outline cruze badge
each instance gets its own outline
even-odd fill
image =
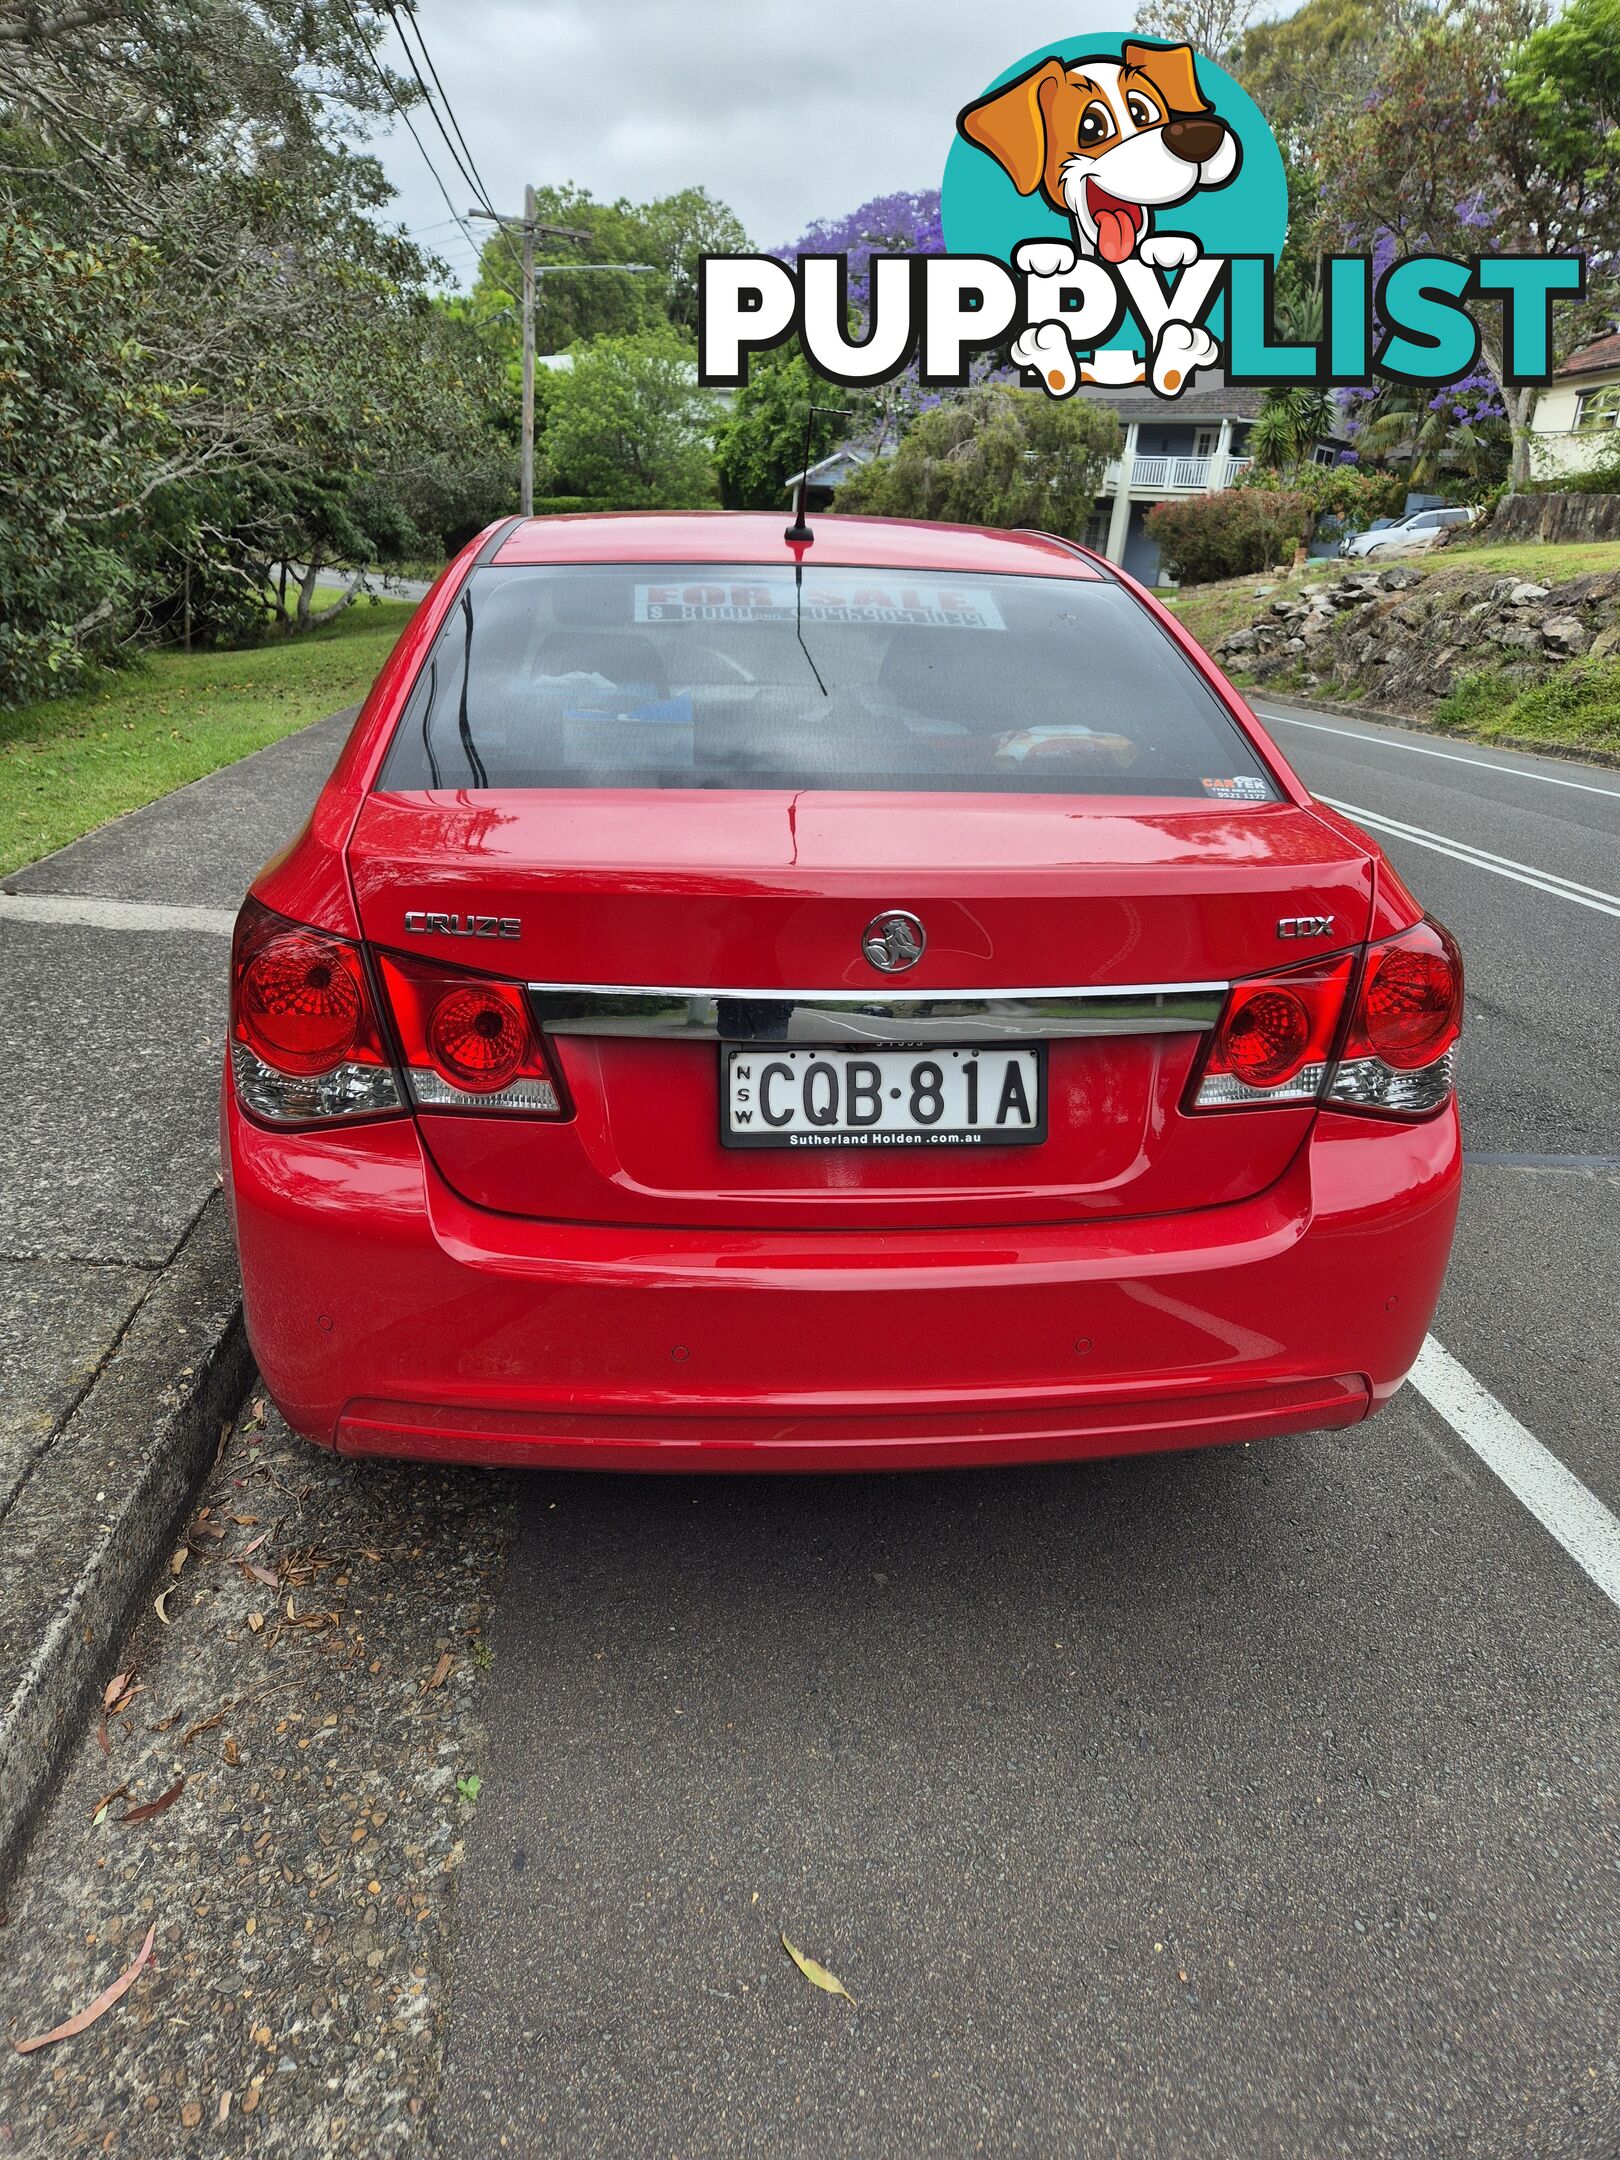
[[[1325,937],[1333,935],[1335,918],[1330,915],[1322,916],[1303,916],[1279,919],[1276,928],[1277,937],[1284,940]]]
[[[926,930],[917,916],[905,911],[888,911],[874,918],[863,933],[862,952],[874,967],[885,973],[901,972],[915,965],[923,955],[927,941]]]
[[[407,933],[472,938],[518,939],[523,927],[519,918],[467,914],[409,911],[405,914],[404,926]]]

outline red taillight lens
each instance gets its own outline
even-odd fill
[[[1461,956],[1450,934],[1435,921],[1427,920],[1368,951],[1356,1005],[1326,1098],[1336,1106],[1406,1117],[1426,1116],[1444,1105],[1453,1092],[1455,1051],[1461,1032],[1464,984]]]
[[[281,1070],[299,1074],[320,1072],[339,1062],[353,1043],[364,1009],[364,992],[358,976],[358,961],[328,939],[296,930],[273,936],[247,963],[240,982],[239,1009],[243,1037],[258,1055]]]
[[[1369,1049],[1396,1069],[1408,1070],[1430,1063],[1457,1038],[1461,989],[1460,971],[1444,951],[1424,951],[1397,944],[1376,953],[1370,961],[1359,1013]]]
[[[531,1016],[521,984],[382,952],[376,959],[403,1055],[409,1089],[419,1109],[459,1109],[559,1118],[569,1113],[562,1085]]]
[[[1234,985],[1193,1091],[1189,1106],[1200,1111],[1314,1101],[1319,1093],[1339,1031],[1354,958],[1348,955]]]
[[[1273,988],[1245,994],[1230,1008],[1221,1026],[1221,1044],[1227,1068],[1250,1086],[1274,1086],[1292,1076],[1305,1061],[1311,1038],[1311,1018],[1304,1001],[1295,991]]]
[[[428,1024],[428,1044],[434,1063],[460,1086],[473,1092],[497,1092],[515,1077],[528,1047],[528,1024],[520,994],[504,984],[490,984],[448,992],[435,1003]]]
[[[233,948],[230,1026],[232,1068],[239,1100],[253,1115],[274,1123],[302,1124],[359,1114],[373,1116],[401,1110],[403,1099],[376,1020],[360,950],[354,942],[293,922],[249,899],[238,917]]]

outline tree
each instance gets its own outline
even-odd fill
[[[153,268],[147,251],[130,242],[106,251],[68,249],[26,224],[0,222],[0,286],[6,305],[0,320],[0,592],[0,707],[65,690],[90,659],[112,654],[135,581],[121,544],[138,498],[164,471],[176,444],[170,395],[148,380],[141,352],[129,336]]]
[[[1091,516],[1109,459],[1119,454],[1123,437],[1116,418],[1102,407],[1074,398],[1060,401],[1003,385],[988,385],[967,391],[922,413],[904,434],[894,455],[864,466],[837,490],[835,509],[1005,527],[1031,527],[1077,538]]]
[[[804,465],[807,430],[812,463],[863,428],[873,401],[861,394],[827,381],[813,371],[796,343],[753,358],[748,379],[738,392],[716,435],[716,463],[722,502],[729,508],[772,508],[784,503],[788,481]],[[811,421],[812,405],[830,409]],[[829,416],[841,410],[849,414],[848,419]]]
[[[748,236],[734,212],[697,186],[639,205],[623,197],[604,203],[573,183],[537,188],[537,214],[540,222],[588,232],[588,242],[541,237],[536,246],[537,261],[549,267],[537,286],[536,333],[539,351],[554,354],[602,336],[638,336],[667,321],[684,333],[696,333],[698,259],[705,253],[748,252]],[[497,230],[483,245],[471,305],[475,317],[498,332],[514,365],[520,339],[516,308],[520,276],[516,238]],[[657,275],[606,276],[597,271],[570,278],[565,267],[570,263],[647,263]]]
[[[1311,458],[1311,453],[1325,434],[1331,433],[1336,412],[1328,393],[1311,387],[1269,388],[1263,395],[1261,410],[1251,429],[1248,447],[1257,464],[1290,476]]]
[[[1573,0],[1555,25],[1541,21],[1541,0],[1463,0],[1392,51],[1373,96],[1357,111],[1331,115],[1323,130],[1324,201],[1346,245],[1372,248],[1376,262],[1400,251],[1430,251],[1461,257],[1479,253],[1584,255],[1589,263],[1589,304],[1584,311],[1565,306],[1554,311],[1556,349],[1565,351],[1614,307],[1617,284],[1615,236],[1620,227],[1620,113],[1617,109],[1614,50],[1620,38],[1620,0]],[[1521,489],[1530,477],[1533,388],[1509,386],[1496,308],[1479,309],[1482,366],[1500,397],[1511,439],[1510,484]]]
[[[1135,29],[1149,37],[1175,43],[1184,43],[1218,61],[1225,59],[1241,40],[1258,0],[1145,0],[1136,13]]]
[[[617,507],[689,508],[713,501],[715,490],[711,441],[716,421],[716,400],[697,386],[694,356],[670,330],[637,337],[602,339],[573,347],[571,369],[558,372],[550,391],[549,419],[543,445],[547,492],[592,498]]]
[[[93,635],[111,644],[182,617],[207,636],[263,625],[263,573],[276,548],[307,543],[320,523],[355,538],[353,488],[402,468],[429,438],[450,440],[485,397],[461,366],[440,369],[426,290],[429,258],[377,220],[391,193],[375,160],[353,148],[352,135],[410,93],[369,50],[385,14],[380,0],[83,0],[51,9],[32,0],[0,0],[0,218],[21,258],[110,263],[136,245],[142,269],[109,313],[121,339],[108,383],[164,420],[161,428],[114,430],[121,452],[55,521],[19,491],[15,514],[60,573],[51,634],[64,641],[58,676]],[[45,432],[29,455],[66,471],[89,424],[55,392],[52,322],[12,349],[13,398]],[[82,580],[74,530],[90,523],[118,555],[122,574]],[[372,504],[371,532],[404,532],[403,520]],[[73,272],[65,272],[59,291],[71,316]]]
[[[1433,0],[1307,0],[1290,14],[1247,25],[1233,55],[1231,67],[1278,137],[1288,161],[1292,153],[1307,170],[1314,166],[1314,135],[1329,112],[1357,106],[1373,92],[1387,55],[1432,10]]]

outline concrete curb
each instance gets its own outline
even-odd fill
[[[239,1276],[222,1194],[208,1200],[6,1519],[5,1586],[0,1592],[0,1886],[19,1861],[33,1820],[59,1762],[112,1670],[111,1661],[131,1610],[165,1554],[248,1384],[252,1367],[242,1322]]]
[[[1236,683],[1246,699],[1271,697],[1281,705],[1297,705],[1302,709],[1430,735],[1476,747],[1505,749],[1555,760],[1587,763],[1608,769],[1620,769],[1620,753],[1595,746],[1577,746],[1507,735],[1486,737],[1454,728],[1442,728],[1422,717],[1391,712],[1348,701],[1329,701],[1292,691],[1269,691],[1263,682]]]

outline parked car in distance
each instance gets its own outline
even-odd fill
[[[1413,552],[1432,546],[1443,532],[1473,523],[1478,513],[1470,506],[1446,506],[1415,511],[1401,518],[1389,521],[1381,520],[1360,533],[1348,536],[1341,542],[1339,552],[1342,558],[1372,557],[1382,553]]]
[[[790,546],[779,517],[717,513],[514,519],[478,539],[438,579],[385,666],[303,833],[256,878],[236,925],[221,1137],[252,1346],[268,1390],[295,1430],[348,1454],[654,1470],[924,1466],[1093,1456],[1354,1425],[1389,1400],[1420,1350],[1446,1267],[1462,1174],[1453,1067],[1463,1011],[1460,957],[1365,833],[1310,795],[1216,666],[1147,592],[1093,553],[1046,535],[830,516]]]

